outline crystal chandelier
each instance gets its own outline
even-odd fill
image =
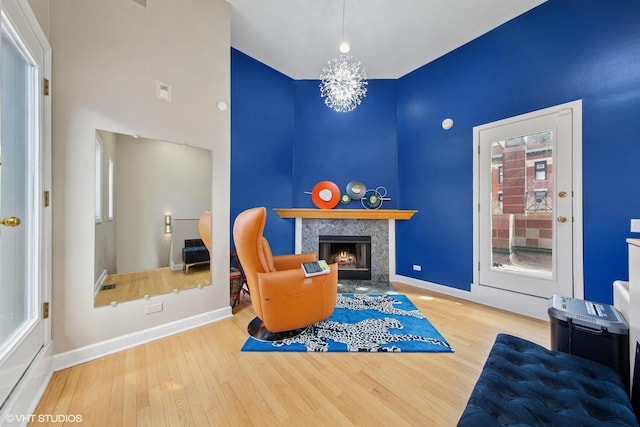
[[[320,77],[321,81],[320,87],[321,97],[325,98],[324,101],[327,106],[338,112],[348,112],[354,110],[361,102],[366,95],[367,89],[366,73],[359,60],[350,55],[342,54],[340,56],[329,61],[327,65],[323,69]]]
[[[359,60],[352,56],[347,54],[350,49],[347,43],[343,42],[340,47],[342,54],[338,57],[330,60],[326,66],[322,69],[320,88],[321,96],[328,107],[338,112],[348,112],[354,110],[361,102],[366,95],[367,89],[366,72]],[[344,41],[344,15],[345,3],[343,0],[343,23],[342,28]]]

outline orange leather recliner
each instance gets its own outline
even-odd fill
[[[268,340],[298,333],[300,329],[326,319],[333,313],[336,304],[337,288],[337,264],[330,264],[330,273],[306,278],[300,263],[316,260],[316,253],[296,254],[273,256],[268,243],[263,234],[266,221],[266,210],[263,206],[246,210],[238,215],[234,222],[233,233],[236,251],[245,272],[253,307],[257,317],[250,324],[248,328],[250,334],[256,338]]]
[[[205,211],[200,215],[198,226],[200,237],[210,254],[211,252],[211,211]]]

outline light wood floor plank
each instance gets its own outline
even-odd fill
[[[94,307],[109,305],[113,302],[119,303],[143,298],[146,295],[160,295],[170,293],[176,290],[183,290],[195,288],[199,286],[205,286],[210,284],[210,273],[208,265],[202,265],[190,269],[188,274],[184,270],[174,271],[169,267],[137,271],[128,273],[114,274],[109,275],[105,278],[104,285],[116,285],[111,289],[100,290],[94,298]]]
[[[34,414],[81,415],[92,426],[305,426],[455,426],[497,334],[501,332],[517,335],[548,347],[550,336],[548,323],[401,284],[395,284],[397,289],[408,296],[455,349],[454,353],[367,354],[353,353],[244,353],[239,350],[247,338],[246,325],[255,316],[246,295],[232,317],[55,373]],[[38,423],[36,416],[33,425],[61,425],[57,423]]]

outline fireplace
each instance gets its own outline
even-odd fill
[[[318,238],[319,245],[318,258],[326,260],[329,263],[337,263],[338,267],[338,279],[366,280],[371,280],[371,236],[324,235],[319,235]]]

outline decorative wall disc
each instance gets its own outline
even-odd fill
[[[366,190],[366,186],[362,182],[354,180],[348,183],[346,187],[346,191],[352,200],[359,200],[363,198],[365,194]]]
[[[320,209],[332,209],[340,202],[340,191],[337,185],[330,181],[321,181],[314,186],[311,196],[313,204]]]
[[[387,193],[386,187],[380,186],[373,190],[367,190],[364,196],[361,200],[362,206],[367,209],[379,209],[382,205],[383,201],[391,199],[386,197]]]

